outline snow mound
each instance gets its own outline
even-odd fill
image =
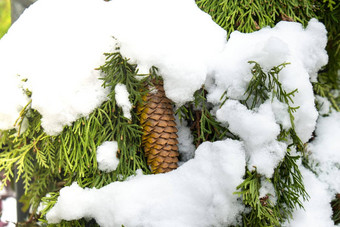
[[[340,193],[340,132],[340,112],[333,112],[330,116],[326,117],[320,117],[318,121],[317,127],[315,132],[316,136],[314,140],[309,144],[308,149],[311,153],[310,157],[310,161],[316,163],[315,170],[317,171],[318,177],[321,181],[325,182],[329,186],[329,190],[334,193]]]
[[[280,126],[276,123],[270,100],[260,106],[257,112],[247,109],[247,107],[234,100],[227,100],[226,102],[216,113],[217,120],[229,123],[229,129],[241,138],[245,143],[248,167],[250,170],[256,168],[258,172],[265,175],[266,177],[271,178],[275,168],[280,161],[284,158],[286,152],[287,146],[285,143],[277,141],[277,137],[280,132]]]
[[[96,156],[98,164],[98,169],[102,171],[109,172],[114,171],[117,167],[119,163],[119,159],[116,156],[118,149],[118,143],[115,141],[107,141],[105,142],[97,148],[97,154]]]
[[[322,182],[311,172],[306,169],[302,166],[298,167],[301,171],[304,181],[305,188],[311,198],[307,201],[303,201],[303,208],[299,208],[295,211],[294,211],[292,219],[283,224],[283,226],[288,227],[301,227],[305,226],[312,227],[321,227],[319,226],[330,227],[335,226],[332,217],[333,212],[330,204],[334,196],[330,194],[327,189],[327,184]]]
[[[131,114],[130,112],[132,108],[132,104],[129,99],[129,94],[127,90],[126,85],[118,83],[115,87],[115,99],[118,106],[122,108],[124,117],[125,117],[131,120]]]
[[[18,117],[20,111],[29,101],[20,87],[21,79],[28,79],[24,86],[32,92],[32,107],[42,113],[42,125],[48,134],[53,135],[60,133],[65,125],[69,125],[80,117],[86,116],[107,99],[108,90],[102,87],[100,71],[95,69],[104,64],[105,58],[103,53],[115,51],[116,42],[118,38],[121,53],[133,63],[138,63],[140,72],[147,72],[152,65],[158,67],[164,78],[164,84],[167,96],[178,103],[183,103],[193,99],[192,94],[204,83],[208,68],[208,63],[216,53],[223,49],[226,41],[226,32],[212,21],[209,15],[201,11],[192,0],[130,0],[105,2],[101,0],[39,0],[26,10],[0,41],[0,60],[2,64],[0,68],[0,97],[11,97],[10,100],[0,100],[0,129],[10,129]]]
[[[288,92],[298,89],[298,93],[295,94],[294,101],[291,105],[301,107],[294,113],[296,130],[297,134],[304,143],[308,141],[314,130],[318,114],[314,104],[314,96],[312,86],[309,80],[315,80],[316,74],[320,68],[328,62],[328,57],[325,48],[327,41],[327,32],[323,24],[319,23],[316,19],[312,19],[305,30],[300,23],[284,22],[280,22],[273,28],[264,28],[256,32],[245,34],[236,31],[232,33],[223,51],[216,59],[211,67],[213,70],[207,79],[208,82],[206,87],[209,91],[208,100],[213,103],[221,103],[220,98],[226,90],[229,98],[234,99],[242,100],[248,84],[252,77],[251,70],[252,65],[247,61],[256,61],[267,71],[273,67],[285,62],[290,63],[279,73],[279,79],[284,89]]]
[[[140,173],[124,182],[115,182],[99,189],[80,188],[76,183],[62,189],[56,205],[47,213],[47,218],[50,223],[57,223],[63,219],[70,220],[84,218],[95,218],[98,224],[104,227],[115,226],[158,226],[180,226],[187,227],[224,226],[238,223],[236,219],[244,207],[233,193],[237,187],[243,180],[245,162],[244,149],[241,142],[229,140],[211,143],[207,142],[200,145],[196,152],[196,157],[187,162],[177,169],[166,174],[150,175],[144,175]]]
[[[1,124],[7,124],[1,129],[13,127],[13,119],[16,119],[21,108],[25,105],[25,96],[15,83],[11,84],[6,81],[17,80],[17,85],[23,79],[28,79],[23,88],[32,91],[32,107],[42,114],[42,125],[48,134],[55,135],[62,131],[64,125],[69,125],[80,117],[88,115],[107,98],[107,91],[102,86],[102,81],[98,80],[100,73],[96,68],[103,64],[105,59],[102,53],[112,51],[115,44],[111,36],[112,34],[104,23],[107,10],[103,1],[79,0],[60,0],[56,1],[50,0],[40,0],[27,9],[23,14],[12,26],[9,31],[0,41],[0,60],[2,64],[0,68],[0,85],[6,89],[0,89],[0,97],[8,97],[7,91],[11,90],[10,94],[16,92],[11,105],[7,105],[6,101],[1,99],[0,106],[6,110],[0,112]]]

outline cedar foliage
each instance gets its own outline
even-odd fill
[[[136,107],[143,102],[143,96],[147,95],[146,83],[158,76],[155,69],[151,69],[149,75],[139,75],[136,65],[131,64],[117,52],[106,54],[106,63],[98,69],[103,72],[103,86],[111,88],[109,99],[87,117],[80,118],[70,126],[66,126],[59,136],[46,135],[41,126],[41,115],[28,104],[22,111],[17,123],[19,131],[13,130],[3,131],[0,141],[0,169],[5,172],[5,180],[14,178],[13,169],[17,168],[19,176],[24,180],[26,194],[21,200],[25,203],[27,210],[30,206],[32,211],[28,221],[33,223],[39,218],[46,226],[45,214],[55,204],[61,188],[75,181],[82,187],[102,187],[114,181],[122,181],[134,174],[137,169],[142,169],[145,175],[151,173],[143,153],[142,142],[143,129],[140,124]],[[306,25],[309,19],[316,17],[326,25],[329,40],[327,50],[330,58],[329,63],[319,74],[317,82],[313,83],[315,94],[328,98],[335,109],[339,110],[340,98],[332,92],[339,88],[338,70],[340,69],[340,4],[332,0],[319,1],[315,0],[265,0],[261,1],[245,0],[197,0],[198,6],[212,16],[213,20],[226,30],[229,36],[232,31],[252,32],[266,26],[273,26],[281,20],[296,21]],[[300,197],[308,200],[308,195],[304,188],[300,172],[296,164],[298,159],[307,158],[304,154],[304,145],[296,135],[293,124],[290,130],[282,130],[277,140],[291,141],[285,157],[276,169],[271,179],[266,179],[255,171],[245,170],[244,182],[234,189],[249,209],[249,213],[243,213],[242,226],[277,226],[290,217],[294,208],[303,206]],[[194,136],[194,142],[196,146],[205,141],[216,141],[226,138],[239,139],[223,125],[217,121],[211,112],[210,105],[207,101],[205,88],[203,87],[194,93],[194,100],[178,108],[176,114],[183,121],[188,121]],[[268,72],[264,72],[259,64],[251,61],[253,77],[248,86],[246,94],[247,99],[242,101],[249,109],[253,109],[265,101],[274,97],[288,106],[292,124],[294,117],[294,95],[298,90],[288,91],[283,90],[278,79],[280,71],[288,62],[275,67]],[[120,163],[116,171],[109,173],[101,172],[97,167],[95,150],[103,141],[118,141]],[[116,105],[114,87],[119,83],[125,84],[130,95],[130,100],[135,108],[131,120],[124,118],[122,110]],[[277,198],[275,205],[268,197],[259,198],[259,189],[263,181],[273,182]],[[82,219],[73,221],[64,221],[56,226],[97,226],[95,222]],[[334,201],[334,220],[339,222],[340,209],[336,209],[340,202]],[[46,206],[42,213],[37,213],[38,204],[43,200]],[[29,122],[25,132],[19,128]],[[297,156],[291,155],[291,149],[299,152]],[[228,96],[226,92],[220,100],[226,100]]]

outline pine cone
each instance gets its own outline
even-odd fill
[[[143,127],[142,144],[147,160],[148,165],[150,166],[153,173],[165,173],[177,168],[178,156],[179,155],[178,150],[177,130],[175,120],[173,108],[171,100],[166,97],[165,94],[162,81],[160,79],[152,81],[154,85],[150,90],[148,94],[143,97],[144,104],[138,106],[138,112],[140,119],[141,126]]]

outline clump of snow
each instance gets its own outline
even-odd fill
[[[273,98],[272,101],[271,105],[273,112],[274,113],[276,122],[282,126],[282,129],[287,130],[291,128],[292,127],[289,113],[288,112],[288,105],[279,101],[277,98]]]
[[[326,98],[318,95],[315,96],[316,100],[317,104],[318,104],[319,110],[318,110],[321,115],[327,114],[329,113],[331,109],[331,105],[330,101]]]
[[[1,40],[0,45],[0,60],[3,64],[0,68],[1,83],[0,95],[11,99],[1,100],[0,125],[2,130],[11,128],[21,109],[27,102],[25,94],[18,88],[18,84],[22,78],[28,79],[25,87],[32,91],[32,108],[37,109],[42,115],[42,125],[48,134],[55,135],[62,131],[63,126],[69,125],[80,117],[88,115],[106,99],[108,91],[101,86],[100,73],[96,68],[103,64],[105,59],[102,53],[115,51],[116,42],[112,36],[119,40],[120,52],[134,63],[138,63],[140,69],[148,69],[152,66],[157,66],[164,79],[164,84],[167,96],[174,101],[182,103],[193,99],[192,94],[204,83],[208,68],[207,64],[217,52],[221,51],[224,47],[226,39],[226,32],[212,21],[209,15],[203,12],[190,0],[147,0],[141,1],[133,0],[104,2],[100,0],[39,0],[23,13]]]
[[[235,100],[227,100],[225,103],[216,113],[217,120],[228,123],[230,131],[239,136],[243,140],[245,144],[248,163],[248,168],[251,169],[257,168],[258,173],[263,174],[267,177],[270,178],[274,172],[274,170],[277,165],[283,158],[285,154],[287,146],[285,143],[277,141],[277,137],[280,132],[280,126],[276,123],[270,100],[269,100],[260,106],[257,111],[248,110],[247,107]]]
[[[219,226],[236,225],[240,213],[244,208],[237,195],[233,194],[236,188],[243,180],[245,162],[244,151],[241,141],[226,140],[212,143],[206,141],[197,149],[195,158],[190,160],[175,170],[166,174],[150,175],[145,175],[141,173],[125,182],[115,182],[99,189],[80,188],[76,183],[62,189],[56,205],[47,213],[47,218],[50,223],[56,223],[62,220],[71,220],[84,218],[95,218],[100,226],[146,226],[180,226],[196,226]]]
[[[201,87],[204,82],[209,69],[209,63],[217,53],[223,50],[226,42],[226,31],[213,22],[210,16],[199,9],[193,0],[188,0],[128,0],[126,1],[112,1],[111,6],[111,21],[115,31],[115,36],[120,42],[120,52],[139,65],[139,69],[144,69],[145,74],[151,66],[155,66],[159,69],[159,73],[163,76],[166,95],[172,100],[180,104],[193,99],[193,93]]]
[[[181,160],[181,162],[185,162],[193,158],[195,153],[196,148],[194,144],[193,143],[194,139],[190,129],[191,128],[187,127],[187,122],[185,121],[181,121],[177,118],[176,117],[176,121],[178,132],[177,131],[178,139],[178,146],[180,154]]]
[[[25,96],[23,91],[20,85],[20,78],[17,77],[19,76],[13,77],[4,78],[0,75],[0,94],[2,98],[0,102],[1,102],[0,107],[0,129],[5,130],[15,128],[14,124],[19,117],[20,112],[29,101]],[[0,55],[0,61],[5,63],[5,60],[1,58],[1,53]],[[0,70],[4,67],[1,64]],[[0,43],[0,49],[1,47],[1,41]]]
[[[131,119],[131,114],[132,104],[129,99],[129,94],[127,90],[126,85],[118,83],[115,87],[115,99],[118,106],[122,108],[124,117]]]
[[[212,70],[207,79],[208,101],[219,105],[222,94],[226,91],[229,98],[242,100],[248,84],[252,77],[251,70],[252,65],[247,62],[251,60],[257,62],[262,66],[265,71],[284,62],[290,62],[279,74],[279,79],[284,89],[288,92],[298,89],[298,93],[295,94],[293,106],[301,106],[294,115],[295,129],[302,142],[307,142],[311,136],[314,130],[318,113],[315,108],[313,91],[310,79],[315,77],[316,73],[321,67],[327,63],[328,57],[325,48],[327,41],[326,30],[324,26],[315,19],[312,19],[305,30],[300,23],[280,22],[273,28],[264,28],[254,33],[244,34],[236,31],[232,33],[223,51],[214,61],[214,65],[211,66]]]
[[[261,182],[261,187],[259,191],[259,198],[263,198],[268,197],[268,198],[274,205],[277,201],[277,199],[275,191],[274,186],[268,179],[262,179]]]
[[[114,171],[117,167],[119,163],[119,159],[117,158],[118,144],[116,141],[107,141],[105,142],[97,148],[97,157],[98,169],[102,171],[109,172]]]
[[[8,223],[7,227],[13,227],[17,225],[13,224],[17,222],[17,200],[13,197],[9,197],[3,200],[2,201],[2,205],[1,222],[3,222]]]
[[[301,166],[299,168],[303,176],[305,189],[311,198],[303,203],[304,209],[299,209],[294,212],[293,219],[285,224],[285,226],[309,226],[313,227],[324,226],[335,226],[333,220],[331,219],[333,212],[330,204],[333,199],[335,194],[340,192],[340,144],[339,140],[340,136],[340,112],[332,112],[329,116],[323,117],[319,117],[315,133],[315,138],[309,143],[307,148],[310,154],[309,159],[312,165],[312,167],[317,174],[315,175]]]
[[[335,226],[333,220],[331,219],[333,212],[330,203],[333,199],[333,195],[331,195],[327,189],[327,184],[322,182],[311,172],[304,168],[305,167],[300,166],[299,168],[303,177],[304,181],[304,185],[306,190],[310,197],[308,201],[303,202],[303,208],[298,208],[293,214],[293,218],[285,223],[283,226],[290,227],[304,226],[313,227],[317,227],[324,226],[330,227]],[[300,200],[303,201],[302,197]]]
[[[340,131],[340,112],[333,112],[330,116],[326,117],[319,117],[317,127],[315,132],[316,136],[314,140],[308,145],[308,150],[311,154],[309,158],[311,162],[314,162],[316,171],[319,179],[323,182],[327,183],[330,191],[334,193],[340,193]]]
[[[28,79],[24,86],[32,92],[32,107],[42,114],[42,125],[48,134],[55,135],[62,131],[63,126],[68,125],[80,117],[88,115],[106,99],[108,91],[102,87],[102,81],[98,80],[100,73],[96,68],[102,65],[105,59],[102,53],[112,51],[115,44],[112,34],[107,28],[106,19],[107,10],[105,2],[89,0],[39,0],[26,10],[22,15],[12,26],[0,42],[0,60],[1,64],[0,71],[0,97],[9,97],[0,101],[0,122],[1,129],[7,129],[11,127],[23,106],[28,102],[19,85],[22,79]]]
[[[1,198],[0,205],[0,213],[1,218],[0,221],[0,226],[14,227],[17,225],[13,224],[17,222],[17,201],[15,197],[15,193],[8,187],[3,187],[3,188],[0,192],[0,200]],[[2,186],[2,183],[0,183],[0,186]]]

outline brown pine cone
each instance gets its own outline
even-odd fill
[[[144,103],[138,106],[138,112],[140,119],[141,126],[143,127],[142,144],[145,154],[147,158],[147,162],[153,173],[165,173],[177,168],[178,156],[179,156],[178,149],[177,131],[173,108],[171,100],[166,97],[165,94],[162,81],[160,79],[156,80],[153,80],[154,87],[151,87],[149,93],[143,97]]]

